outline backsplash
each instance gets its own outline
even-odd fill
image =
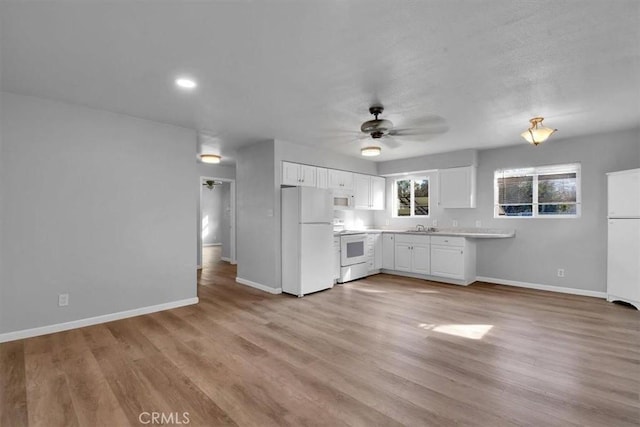
[[[374,225],[374,211],[358,210],[334,210],[334,218],[340,220],[344,225],[344,229],[361,229],[372,228]]]

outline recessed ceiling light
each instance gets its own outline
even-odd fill
[[[381,148],[376,146],[370,146],[361,149],[361,155],[370,157],[377,156],[381,154]]]
[[[198,83],[194,80],[190,78],[186,77],[180,77],[175,79],[175,82],[176,86],[181,87],[179,88],[191,90],[196,88]]]
[[[200,156],[201,160],[203,163],[216,164],[220,163],[221,159],[221,156],[213,154],[201,154]]]

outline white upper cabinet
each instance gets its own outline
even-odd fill
[[[371,206],[370,199],[371,186],[370,181],[370,176],[366,175],[358,174],[354,174],[355,188],[354,197],[355,195],[355,200],[354,205],[355,209],[370,209]]]
[[[281,183],[282,185],[301,186],[305,186],[316,187],[316,167],[312,166],[282,161],[282,178]]]
[[[316,167],[307,165],[300,165],[301,186],[316,187]]]
[[[467,166],[465,167],[443,169],[438,171],[439,181],[439,198],[438,205],[443,208],[476,208],[476,170],[475,166]]]
[[[325,168],[317,167],[316,170],[316,184],[317,188],[321,188],[326,189],[328,188],[328,170]]]
[[[386,182],[385,178],[332,169],[282,161],[282,170],[281,185],[290,186],[305,186],[336,190],[340,190],[354,195],[355,203],[354,209],[384,210]]]
[[[355,190],[355,209],[380,210],[384,210],[385,182],[385,178],[359,174],[354,174]]]
[[[640,217],[640,169],[616,172],[608,174],[608,216],[613,218],[617,217],[621,218],[628,217]]]
[[[328,169],[328,184],[330,189],[343,190],[354,191],[354,173],[340,170]]]
[[[299,165],[294,163],[286,162],[282,162],[282,179],[281,184],[284,185],[298,186],[300,177],[299,176]]]
[[[377,210],[384,210],[385,206],[385,197],[386,179],[382,177],[372,176],[371,179],[372,209]]]

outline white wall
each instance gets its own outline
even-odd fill
[[[469,149],[423,156],[382,162],[378,163],[377,171],[379,175],[384,175],[408,172],[423,171],[463,166],[476,165],[478,161],[478,151]]]
[[[2,97],[2,166],[0,184],[3,197],[2,216],[5,221],[5,233],[1,243],[2,273],[2,333],[53,324],[196,297],[195,241],[196,231],[193,226],[193,210],[197,203],[195,156],[195,132],[177,127],[43,99],[4,93]],[[69,307],[57,307],[59,293],[70,293]]]
[[[480,151],[478,155],[477,192],[477,209],[433,209],[433,215],[426,223],[437,217],[439,226],[450,226],[453,219],[457,219],[460,227],[474,227],[476,220],[480,220],[483,227],[515,229],[517,234],[514,239],[478,240],[477,270],[479,276],[507,280],[604,292],[606,288],[606,172],[640,167],[640,133],[638,129],[565,140],[555,137],[537,148],[526,144]],[[582,216],[577,219],[531,219],[521,218],[493,219],[493,174],[496,169],[565,163],[580,162],[582,166]],[[389,219],[392,227],[402,228],[425,222],[421,220],[391,220],[389,210],[376,216],[377,225],[384,226]],[[381,167],[389,173],[403,172],[398,168],[393,168],[387,163]],[[557,268],[565,268],[565,278],[557,278]]]
[[[280,281],[278,277],[280,249],[279,242],[279,216],[276,212],[276,194],[274,152],[274,140],[269,140],[243,147],[238,150],[236,167],[237,245],[236,253],[238,266],[236,275],[239,279],[257,283],[267,288],[274,289],[280,288]]]
[[[229,165],[230,166],[224,165],[206,164],[199,161],[198,160],[197,165],[198,177],[213,177],[217,178],[230,179],[232,180],[236,178],[236,170],[235,166]]]
[[[231,258],[230,246],[231,244],[231,182],[224,182],[220,185],[221,195],[220,228],[219,239],[222,246],[221,257],[229,259]]]
[[[2,102],[4,94],[3,94],[1,85],[2,77],[1,79],[2,61],[2,45],[0,42],[0,180],[3,175],[3,134],[2,130],[3,126],[3,115]],[[4,312],[5,310],[4,305],[5,297],[5,293],[2,270],[3,272],[3,262],[1,250],[1,245],[0,247],[0,313]],[[4,241],[3,230],[3,198],[2,181],[0,181],[0,242]],[[3,316],[0,314],[0,331],[4,331],[3,320]],[[0,20],[0,26],[1,24],[1,18]]]

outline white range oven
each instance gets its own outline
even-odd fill
[[[367,244],[367,237],[365,233],[359,233],[357,234],[346,234],[340,236],[340,247],[341,251],[340,258],[340,277],[338,281],[340,283],[346,282],[367,276],[368,271],[367,256],[366,252]]]

